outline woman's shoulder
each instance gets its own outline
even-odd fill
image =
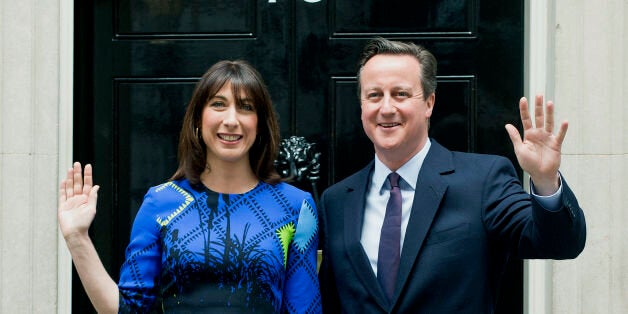
[[[155,186],[150,187],[147,193],[154,196],[163,198],[167,198],[171,197],[178,198],[182,196],[186,196],[196,194],[195,189],[191,185],[189,181],[185,179],[178,179],[180,180],[167,181]]]
[[[262,183],[269,188],[288,197],[293,197],[299,199],[305,199],[303,198],[312,197],[310,193],[299,188],[286,182],[281,182],[273,184],[267,183]]]
[[[193,204],[196,199],[199,192],[194,189],[186,179],[168,181],[150,188],[145,196],[136,218],[143,219],[148,219],[152,221],[156,221],[162,225],[167,221]]]
[[[288,204],[295,212],[295,214],[301,212],[306,208],[311,212],[316,213],[316,205],[311,193],[307,191],[301,189],[295,186],[285,182],[281,182],[276,184],[271,184],[265,183],[272,191],[273,198],[277,200],[279,203]]]
[[[188,204],[195,200],[199,192],[194,189],[186,179],[180,179],[182,180],[177,180],[165,182],[156,186],[150,187],[144,198],[144,203],[148,202],[161,207],[171,207],[170,204]]]
[[[285,182],[281,182],[273,184],[261,182],[260,186],[260,190],[265,192],[257,194],[260,197],[274,199],[276,202],[288,205],[293,208],[299,208],[306,202],[313,206],[315,206],[311,193],[303,190],[295,186]]]
[[[305,191],[285,182],[281,182],[276,185],[276,189],[283,191],[292,205],[294,215],[296,230],[294,241],[297,246],[303,251],[313,243],[316,243],[316,240],[318,232],[318,215],[315,203],[310,192]]]

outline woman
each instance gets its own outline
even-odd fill
[[[267,90],[258,72],[244,61],[221,61],[211,67],[199,81],[185,113],[179,144],[179,167],[170,181],[149,190],[135,219],[118,285],[113,281],[104,268],[88,235],[88,229],[95,215],[98,187],[93,185],[91,165],[86,165],[82,175],[80,163],[75,163],[60,186],[59,223],[78,273],[90,299],[98,312],[218,312],[222,313],[259,312],[319,313],[321,309],[316,266],[316,252],[318,237],[316,208],[310,194],[282,182],[273,167],[279,144],[278,122]]]

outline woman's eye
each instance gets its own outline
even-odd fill
[[[223,102],[219,101],[215,101],[210,103],[210,106],[215,107],[223,107],[226,105]]]
[[[255,107],[252,104],[244,103],[241,106],[241,108],[247,111],[255,111]]]

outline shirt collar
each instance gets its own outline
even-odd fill
[[[430,139],[428,138],[423,148],[396,171],[405,182],[409,186],[414,190],[416,189],[416,184],[420,170],[431,145]],[[375,156],[375,165],[372,180],[372,184],[377,187],[380,187],[380,193],[381,193],[388,175],[393,171],[383,164],[376,154]]]

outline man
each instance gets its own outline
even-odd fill
[[[321,198],[321,219],[323,239],[323,258],[320,274],[324,313],[493,313],[502,274],[509,258],[543,258],[560,259],[575,258],[584,248],[586,233],[584,216],[574,195],[558,172],[561,156],[560,150],[567,128],[567,121],[561,124],[557,133],[553,135],[553,103],[547,102],[544,115],[542,95],[535,98],[535,127],[531,120],[526,99],[522,98],[519,105],[524,132],[523,141],[515,126],[506,125],[519,163],[531,176],[532,196],[523,190],[512,164],[504,157],[450,151],[428,137],[429,119],[434,108],[436,83],[436,60],[431,53],[419,46],[377,38],[365,47],[358,75],[362,126],[375,147],[375,159],[367,167],[327,189]]]

